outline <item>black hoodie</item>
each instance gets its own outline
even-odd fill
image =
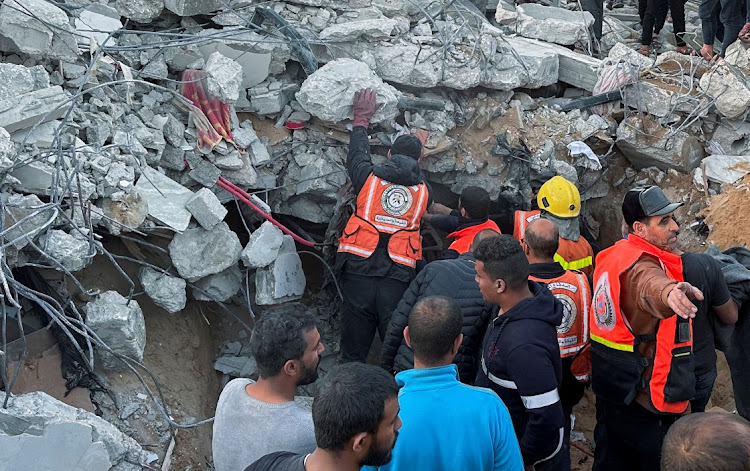
[[[564,418],[558,390],[562,379],[561,365],[556,328],[562,321],[563,307],[545,285],[530,281],[529,286],[533,296],[522,301],[501,315],[497,315],[497,307],[484,337],[481,364],[475,383],[476,386],[489,388],[496,392],[509,409],[520,445],[525,465],[531,465],[550,458],[559,452],[562,445]]]

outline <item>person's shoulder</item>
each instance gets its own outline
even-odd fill
[[[282,451],[268,454],[262,457],[246,468],[244,471],[305,471],[304,463],[305,455],[301,455],[290,452]]]
[[[230,381],[226,384],[222,390],[221,394],[222,396],[233,395],[237,394],[241,391],[244,391],[248,384],[254,383],[254,381],[250,379],[244,378],[237,378]]]

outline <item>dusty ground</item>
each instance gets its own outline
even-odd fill
[[[750,202],[750,175],[746,177],[727,191],[711,198],[709,207],[703,213],[706,217],[705,223],[710,227],[709,241],[716,244],[723,250],[732,246],[747,246],[750,241],[750,213],[747,209]]]

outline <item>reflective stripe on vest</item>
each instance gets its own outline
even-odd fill
[[[651,401],[654,407],[661,412],[679,414],[686,410],[694,393],[695,379],[692,357],[692,321],[684,321],[676,315],[659,321],[655,335],[656,346],[653,361],[653,370],[650,378],[641,378],[644,365],[636,345],[636,339],[621,311],[620,295],[621,289],[620,281],[623,274],[633,266],[646,253],[658,260],[668,277],[674,280],[683,281],[682,262],[679,256],[661,250],[631,233],[628,239],[619,241],[613,246],[601,252],[597,258],[594,297],[590,313],[590,322],[592,345],[592,386],[595,393],[605,395],[603,399],[629,402],[635,395],[637,385],[643,380],[647,381]],[[685,342],[678,338],[678,323],[687,322],[689,337]],[[617,374],[613,374],[611,368],[619,368]]]
[[[582,236],[576,241],[566,239],[559,237],[559,246],[557,252],[553,259],[562,265],[566,270],[580,270],[590,277],[593,275],[593,250],[587,240]]]
[[[456,239],[449,247],[449,250],[454,250],[460,254],[462,254],[470,251],[475,235],[485,229],[490,229],[495,231],[501,233],[500,229],[494,221],[488,219],[488,220],[483,223],[467,227],[458,231],[452,232],[445,237]]]
[[[538,210],[533,210],[531,211],[515,211],[514,216],[514,226],[513,237],[520,241],[523,237],[525,233],[526,228],[531,221],[540,217],[542,212]]]
[[[581,270],[592,265],[593,263],[593,256],[587,256],[581,259],[573,260],[569,262],[564,259],[560,254],[556,253],[554,256],[554,261],[558,262],[564,269],[569,270]]]
[[[370,174],[357,197],[356,210],[347,223],[339,240],[338,252],[350,253],[366,258],[373,254],[381,240],[381,236],[387,236],[387,250],[392,261],[412,268],[416,268],[416,261],[422,258],[421,236],[419,232],[421,219],[426,210],[428,195],[427,185],[423,183],[411,186],[397,185]]]
[[[563,304],[564,310],[563,319],[557,330],[558,341],[561,357],[563,358],[575,355],[588,341],[589,333],[589,325],[588,316],[590,300],[590,290],[588,280],[582,272],[574,271],[566,271],[563,275],[550,279],[546,279],[530,276],[529,278],[534,281],[545,283],[556,298]]]
[[[490,381],[504,388],[509,389],[517,390],[517,386],[514,381],[502,379],[490,373],[486,365],[485,359],[483,355],[481,361],[481,366],[483,371]]]

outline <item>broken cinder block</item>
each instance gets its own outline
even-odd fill
[[[171,313],[175,313],[181,311],[185,306],[187,298],[186,293],[186,283],[184,279],[172,276],[166,273],[162,273],[149,267],[143,267],[139,272],[139,280],[145,292],[154,303]]]
[[[130,302],[116,291],[107,291],[86,305],[86,323],[97,336],[115,353],[126,356],[138,362],[142,361],[146,340],[145,322],[142,311],[137,301],[131,299]],[[102,366],[106,369],[122,369],[126,368],[125,364],[112,354],[104,349],[97,348]]]
[[[270,305],[300,299],[304,293],[306,279],[302,267],[301,261],[291,236],[285,234],[283,243],[278,256],[270,265],[256,270],[256,304],[261,305]]]
[[[184,205],[202,227],[207,230],[211,230],[215,225],[222,221],[228,212],[223,206],[216,195],[210,190],[206,188],[202,188]]]

